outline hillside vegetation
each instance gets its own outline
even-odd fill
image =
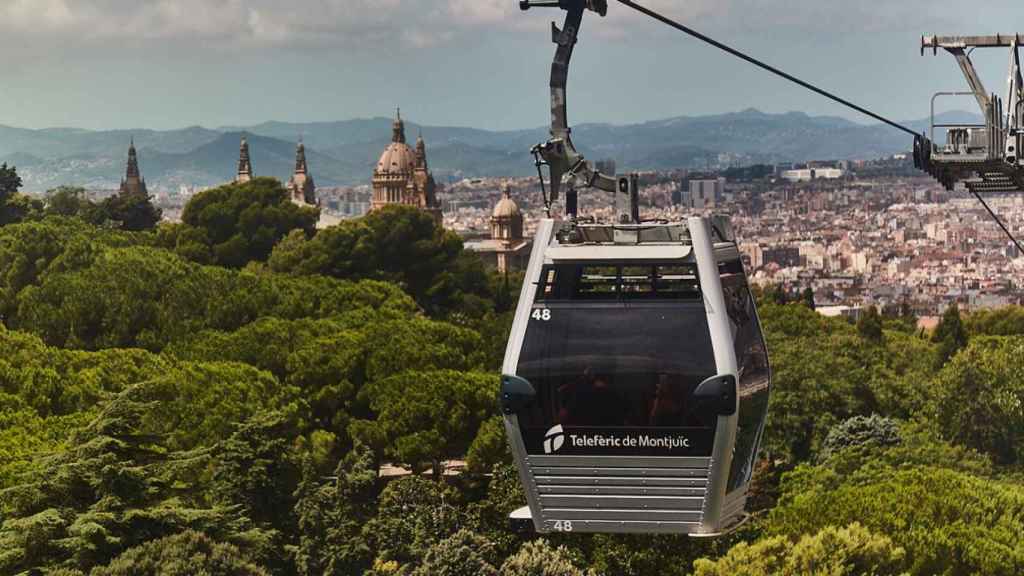
[[[391,208],[314,233],[304,215],[290,210],[277,182],[259,180],[201,194],[185,223],[136,232],[92,224],[82,217],[27,211],[0,230],[0,574],[80,575],[525,575],[1012,574],[1024,574],[1024,310],[1013,308],[961,317],[954,307],[934,335],[918,333],[911,319],[867,315],[859,325],[822,317],[801,303],[759,302],[775,374],[771,411],[751,502],[754,518],[737,532],[714,541],[668,536],[557,535],[543,538],[509,531],[506,514],[525,503],[505,443],[495,398],[514,288],[489,274],[457,238],[414,209]],[[404,465],[414,474],[388,481],[377,474],[382,462]],[[468,458],[466,473],[442,477],[441,462]]]

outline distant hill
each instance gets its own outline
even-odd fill
[[[41,191],[62,184],[115,188],[120,179],[129,138],[135,139],[143,172],[152,188],[174,188],[180,185],[212,185],[230,180],[235,173],[240,135],[248,134],[256,173],[286,179],[293,169],[295,142],[301,136],[305,142],[311,171],[319,186],[367,183],[377,158],[391,135],[391,118],[381,118],[305,123],[267,122],[252,126],[234,126],[211,129],[196,126],[177,130],[159,131],[142,129],[102,131],[62,128],[34,130],[0,126],[0,162],[17,165],[29,191]],[[907,135],[883,125],[863,125],[832,116],[811,116],[798,112],[770,114],[750,109],[739,112],[707,116],[683,116],[629,125],[583,124],[574,127],[574,140],[588,159],[614,158],[621,169],[666,169],[704,166],[717,163],[721,154],[736,162],[789,162],[822,159],[875,158],[911,149]],[[407,121],[406,129],[410,142],[421,132],[427,142],[429,162],[437,177],[529,175],[534,171],[528,147],[546,138],[547,128],[507,131],[492,131],[462,127],[424,126]],[[979,121],[978,116],[964,112],[949,112],[938,117],[943,121]],[[906,122],[913,130],[927,131],[928,120]]]

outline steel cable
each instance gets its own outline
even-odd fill
[[[917,139],[921,136],[909,128],[796,77],[705,35],[685,25],[630,0],[616,0],[620,3],[658,21],[765,70],[827,98],[913,136]],[[970,190],[1022,255],[1024,255],[1024,248],[1014,235],[985,201],[979,193]]]

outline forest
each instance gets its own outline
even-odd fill
[[[0,180],[0,575],[509,575],[943,575],[1024,574],[1024,308],[963,313],[951,306],[934,332],[920,331],[910,310],[868,310],[857,324],[818,315],[812,298],[794,298],[776,289],[757,294],[774,374],[770,414],[746,524],[724,538],[563,534],[544,536],[510,531],[507,514],[525,503],[507,447],[495,397],[518,279],[493,274],[451,234],[415,208],[390,207],[317,232],[315,211],[292,205],[279,181],[263,178],[197,193],[177,223],[161,223],[145,197],[91,203],[79,189],[58,189],[41,202],[19,194],[16,172],[4,165]],[[449,459],[468,462],[459,474],[442,473]],[[409,474],[382,477],[383,464],[405,467]]]

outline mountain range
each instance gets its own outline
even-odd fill
[[[212,129],[196,126],[174,130],[89,130],[69,128],[29,129],[0,126],[0,162],[16,165],[28,192],[39,192],[65,183],[93,188],[116,188],[123,171],[129,140],[134,138],[144,176],[152,189],[175,189],[181,185],[207,186],[229,181],[235,174],[240,139],[244,134],[249,142],[255,173],[287,179],[293,169],[296,139],[303,137],[311,172],[319,186],[351,185],[368,182],[379,154],[390,140],[392,119],[385,118],[306,123],[267,122],[250,126],[231,126]],[[588,159],[615,159],[620,170],[700,168],[717,163],[722,156],[733,162],[754,163],[800,162],[810,160],[875,158],[909,150],[912,143],[906,134],[880,124],[866,125],[831,116],[811,116],[798,112],[771,114],[750,109],[739,112],[705,116],[683,116],[628,125],[584,124],[573,127],[574,141]],[[535,173],[528,148],[547,138],[547,128],[495,131],[461,127],[428,126],[407,122],[405,128],[411,142],[420,133],[426,141],[429,165],[441,181],[452,177],[519,176]],[[980,118],[967,112],[948,112],[936,118],[944,122],[977,122]],[[903,123],[919,133],[928,130],[928,119]]]

